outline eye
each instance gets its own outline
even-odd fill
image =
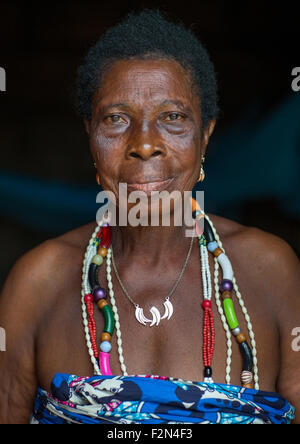
[[[173,113],[168,114],[166,118],[166,120],[171,121],[177,121],[185,119],[183,115],[176,112],[171,112]]]
[[[125,119],[121,117],[121,116],[117,114],[115,114],[107,116],[104,120],[108,123],[113,123],[111,124],[118,123],[126,123]]]

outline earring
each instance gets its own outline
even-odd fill
[[[198,182],[203,182],[205,178],[205,173],[202,165],[201,164],[200,174],[198,180]]]
[[[206,157],[202,156],[201,161],[201,165],[200,174],[198,180],[198,182],[203,182],[205,178],[205,174],[203,166],[204,160],[205,162],[205,158]]]
[[[100,187],[101,182],[100,181],[100,177],[97,171],[96,176],[96,181]],[[93,164],[96,169],[97,167],[95,161]]]
[[[96,181],[100,187],[101,184],[100,179],[98,172],[96,174]]]

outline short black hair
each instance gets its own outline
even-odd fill
[[[139,13],[131,13],[120,23],[109,29],[105,33],[89,51],[82,65],[78,68],[75,92],[75,106],[80,117],[90,121],[92,116],[92,99],[95,92],[101,85],[101,78],[106,69],[115,61],[123,59],[164,58],[175,60],[191,73],[192,82],[197,86],[197,92],[200,96],[201,103],[202,123],[204,127],[211,119],[216,118],[218,114],[216,74],[212,63],[206,50],[192,31],[181,24],[176,24],[167,20],[159,10],[152,10],[146,9]]]

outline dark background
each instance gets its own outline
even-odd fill
[[[299,118],[300,93],[291,90],[292,69],[300,65],[300,36],[296,2],[218,1],[176,2],[120,1],[106,2],[88,1],[33,2],[0,2],[0,66],[6,69],[7,92],[0,92],[0,196],[1,200],[0,229],[0,286],[15,260],[22,254],[44,240],[93,219],[95,194],[95,173],[82,123],[76,115],[72,106],[71,93],[77,68],[89,48],[107,28],[117,23],[131,10],[137,11],[145,7],[157,7],[168,13],[170,19],[179,20],[192,27],[208,50],[215,65],[219,84],[221,113],[205,166],[207,177],[205,182],[208,192],[205,203],[211,211],[244,224],[256,226],[284,238],[300,254],[299,221],[300,217],[297,181],[299,166],[300,125],[294,122]],[[53,210],[56,198],[64,196],[60,189],[78,196],[82,192],[91,193],[87,207],[93,210],[85,212],[78,199],[80,209],[73,207],[74,214],[68,207]],[[44,211],[45,201],[51,207]]]

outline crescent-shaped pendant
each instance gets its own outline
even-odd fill
[[[158,326],[161,320],[161,319],[165,319],[169,320],[171,317],[173,313],[173,306],[171,302],[170,302],[168,298],[164,303],[165,311],[163,316],[161,316],[159,310],[154,306],[151,307],[150,312],[152,315],[152,319],[148,319],[144,314],[143,309],[139,306],[137,304],[135,312],[135,316],[138,322],[145,326],[146,326],[147,323],[150,323],[150,327],[154,326],[154,325]]]
[[[150,324],[150,328],[151,327],[156,324],[158,326],[160,322],[161,318],[161,316],[159,311],[154,305],[150,310],[151,313],[153,317],[152,323]]]
[[[167,299],[164,303],[165,311],[164,315],[160,318],[163,319],[167,318],[168,321],[171,317],[173,313],[173,306],[169,299]]]
[[[143,309],[137,305],[136,308],[135,312],[135,316],[138,322],[142,324],[142,325],[146,325],[147,322],[151,323],[151,320],[150,320],[145,317],[143,313]]]

